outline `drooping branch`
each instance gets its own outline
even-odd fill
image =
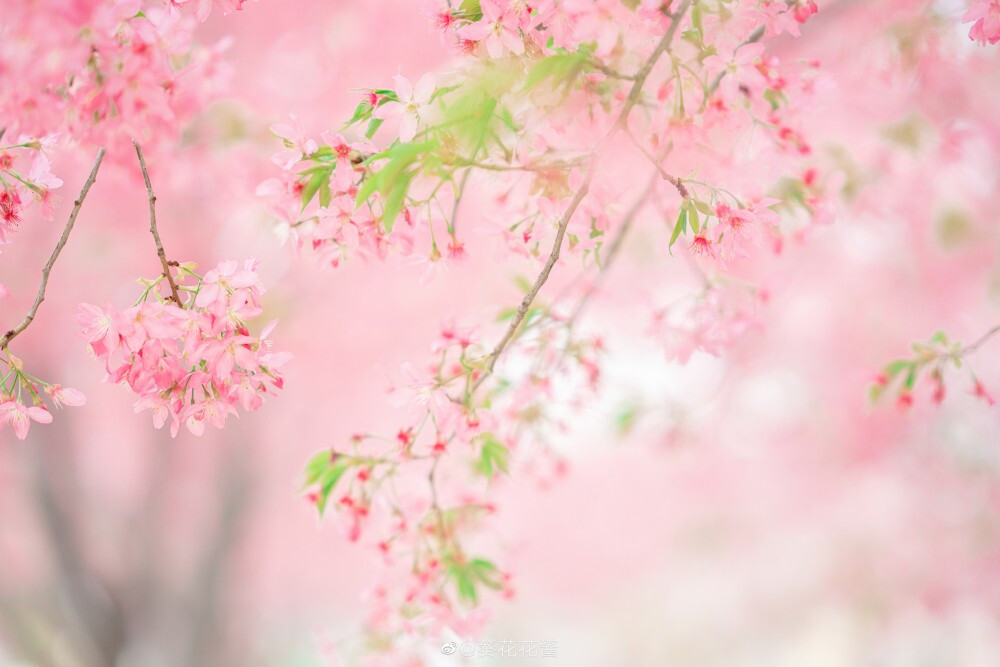
[[[558,261],[568,225],[580,204],[588,192],[601,157],[617,133],[627,127],[628,118],[632,110],[639,102],[644,84],[655,66],[664,53],[668,51],[681,22],[693,0],[684,0],[672,18],[670,25],[660,42],[636,74],[634,82],[619,114],[612,126],[595,147],[582,183],[560,219],[553,245],[540,273],[518,307],[505,333],[486,360],[483,373],[473,386],[473,390],[477,389],[493,371],[497,361],[523,321],[539,292],[547,281],[554,265]]]
[[[147,191],[150,213],[150,232],[154,239],[158,256],[162,266],[163,274],[167,281],[171,291],[171,298],[176,304],[181,305],[178,288],[173,278],[170,268],[171,264],[167,259],[165,251],[157,229],[155,207],[156,197],[151,184],[143,154],[140,146],[137,141],[133,140],[133,144],[135,148]]]
[[[45,298],[45,293],[50,274],[53,267],[68,239],[84,201],[95,181],[106,151],[102,146],[98,152],[90,173],[74,203],[74,205],[62,234],[48,260],[42,270],[42,276],[38,291],[34,301],[28,312],[19,324],[12,329],[7,331],[0,340],[0,350],[6,349],[9,343],[32,323],[39,307]]]
[[[593,283],[585,294],[577,303],[566,322],[567,328],[572,328],[583,312],[588,304],[592,295],[596,292],[620,252],[636,218],[647,203],[655,189],[658,181],[659,172],[657,171],[651,176],[642,192],[624,216],[617,233],[609,246]]]
[[[648,151],[638,140],[630,130],[626,127],[626,132],[635,147],[644,155],[657,171],[661,178],[667,181],[675,188],[682,199],[688,199],[689,193],[681,179],[672,175],[665,171],[661,164],[662,158],[658,158]]]

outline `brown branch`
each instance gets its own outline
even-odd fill
[[[764,36],[765,30],[765,26],[762,25],[757,28],[738,46],[736,50],[744,46],[758,41]],[[707,87],[705,98],[709,98],[717,89],[726,73],[725,70],[718,74],[712,83]]]
[[[459,166],[476,168],[491,171],[512,171],[541,172],[555,170],[561,170],[575,166],[585,161],[586,156],[549,163],[510,165],[474,161],[461,158],[454,160],[455,164]]]
[[[132,140],[136,151],[147,191],[150,213],[150,232],[154,239],[157,251],[162,267],[164,276],[167,280],[171,291],[171,298],[177,305],[181,305],[177,286],[173,278],[163,245],[157,230],[155,208],[156,198],[150,180],[141,148],[137,141]]]
[[[50,274],[53,267],[68,239],[83,203],[90,189],[96,180],[97,174],[105,154],[105,150],[102,146],[98,152],[90,174],[75,201],[69,218],[60,238],[48,260],[43,268],[41,282],[35,299],[29,311],[18,325],[12,329],[7,331],[0,340],[0,350],[6,349],[9,343],[32,323],[39,307],[45,298],[45,293]]]
[[[571,328],[579,318],[586,307],[590,299],[605,278],[609,269],[617,257],[636,218],[651,196],[655,189],[659,173],[655,171],[643,191],[623,218],[617,234],[610,245],[598,271],[597,277],[586,294],[581,297],[566,322],[567,328]]]
[[[998,333],[1000,333],[1000,325],[995,325],[974,342],[961,349],[960,354],[962,356],[974,353],[994,336]]]
[[[641,144],[630,130],[626,128],[627,135],[635,146],[647,159],[654,167],[662,178],[668,182],[675,188],[682,199],[688,199],[689,193],[681,179],[672,175],[665,171],[660,163],[662,159],[659,159],[651,153]]]
[[[661,56],[668,51],[682,19],[691,5],[692,0],[684,0],[674,16],[668,29],[657,46],[635,76],[635,80],[620,112],[613,125],[594,149],[588,168],[581,185],[560,219],[551,251],[540,273],[519,306],[504,335],[487,358],[483,373],[473,386],[474,392],[493,371],[497,361],[523,321],[534,300],[548,279],[553,267],[559,258],[563,242],[569,222],[589,190],[599,160],[615,135],[622,129],[626,127],[629,115],[639,101],[644,84]]]
[[[596,58],[592,58],[587,62],[590,66],[604,74],[610,78],[633,81],[636,79],[636,75],[630,75],[619,72],[608,66]]]

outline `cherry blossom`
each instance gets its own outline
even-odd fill
[[[976,0],[961,18],[964,23],[973,22],[969,35],[970,39],[984,46],[988,43],[992,45],[1000,41],[1000,0]]]
[[[410,142],[415,137],[419,123],[427,118],[431,112],[430,101],[435,89],[435,80],[433,75],[426,74],[420,78],[414,87],[407,78],[398,75],[394,77],[394,81],[396,100],[386,100],[372,111],[373,117],[381,120],[398,119],[399,123],[399,141],[404,142]]]
[[[203,435],[206,425],[223,428],[229,416],[239,416],[238,406],[249,412],[260,408],[265,397],[283,386],[280,368],[290,357],[274,351],[268,337],[275,323],[269,324],[258,337],[251,334],[246,323],[262,314],[260,297],[264,290],[255,272],[258,263],[251,259],[242,264],[227,260],[200,277],[191,265],[180,265],[175,282],[190,297],[181,305],[160,295],[159,290],[166,282],[164,276],[149,281],[137,304],[121,312],[110,306],[80,305],[77,321],[92,353],[104,364],[107,382],[125,382],[137,396],[135,411],[152,410],[154,427],[161,428],[170,419],[172,436],[176,436],[182,423],[194,435]],[[77,396],[56,388],[52,397],[70,405]]]

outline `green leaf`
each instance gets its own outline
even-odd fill
[[[393,182],[390,190],[386,195],[383,205],[382,220],[386,232],[391,232],[394,226],[395,221],[404,206],[409,187],[413,177],[413,172],[403,173],[401,177]]]
[[[324,450],[311,457],[307,464],[305,472],[306,474],[306,480],[304,486],[308,486],[316,483],[325,472],[331,464],[335,454],[330,450]]]
[[[480,0],[463,0],[459,6],[459,10],[463,15],[466,18],[472,21],[477,21],[483,17]]]
[[[686,233],[687,227],[687,208],[681,207],[680,211],[671,236],[668,247],[668,251],[672,256],[672,247],[682,234]]]
[[[478,598],[472,573],[467,569],[457,564],[449,568],[449,573],[455,581],[457,591],[460,599],[474,605],[477,603]]]
[[[369,123],[368,127],[365,133],[366,138],[371,139],[377,131],[383,122],[382,119],[373,118]]]
[[[369,118],[373,110],[372,106],[368,102],[367,100],[362,100],[357,106],[351,118],[345,123],[344,127],[348,127],[361,120]]]
[[[328,168],[324,170],[319,170],[312,174],[302,192],[302,207],[304,210],[319,190],[324,187],[328,189],[332,168]]]
[[[341,459],[330,467],[323,475],[319,481],[321,487],[319,498],[317,504],[317,509],[322,517],[330,496],[339,480],[347,470],[349,466]]]
[[[700,3],[696,1],[691,10],[691,15],[692,25],[699,35],[699,37],[704,33],[703,22],[703,15]]]
[[[491,561],[480,558],[470,560],[469,567],[473,576],[485,585],[493,589],[498,589],[502,588],[503,582],[503,576]]]
[[[625,407],[618,415],[615,420],[616,430],[620,436],[625,436],[630,433],[640,417],[641,409],[639,405],[632,404]]]
[[[544,58],[536,63],[529,71],[524,86],[525,90],[530,91],[544,82],[551,79],[554,89],[562,86],[568,89],[573,83],[582,71],[589,58],[589,52],[583,49],[574,53],[558,53]]]
[[[688,221],[693,232],[697,235],[700,231],[700,223],[698,211],[689,199],[685,204],[688,214]]]
[[[387,231],[390,230],[395,219],[402,207],[410,185],[418,170],[411,168],[421,157],[437,148],[438,141],[415,143],[396,143],[384,152],[384,157],[389,160],[377,171],[365,180],[358,192],[355,203],[358,208],[378,190],[387,199],[383,204],[383,215],[385,219]]]
[[[509,472],[508,462],[510,453],[508,448],[497,440],[493,434],[484,434],[482,437],[483,442],[480,457],[476,464],[476,470],[488,478],[492,478],[497,470],[507,473]]]
[[[890,381],[892,379],[903,370],[913,365],[912,361],[901,359],[899,360],[895,360],[889,363],[885,368],[883,372]]]

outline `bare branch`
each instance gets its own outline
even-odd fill
[[[156,199],[150,180],[141,148],[137,141],[133,140],[133,144],[135,148],[147,191],[150,213],[150,231],[154,239],[158,256],[161,262],[164,276],[167,280],[171,291],[171,298],[176,304],[181,305],[177,286],[173,278],[163,245],[159,235],[156,223],[155,205]]]
[[[665,171],[660,163],[662,160],[652,154],[641,144],[630,130],[626,127],[626,132],[628,136],[637,149],[645,156],[654,167],[662,178],[668,182],[675,188],[682,199],[688,199],[689,193],[681,179],[672,175]]]
[[[90,189],[95,182],[100,167],[106,151],[102,146],[98,152],[90,174],[75,201],[69,218],[60,238],[48,260],[43,268],[41,282],[33,304],[21,322],[14,328],[6,332],[0,340],[0,350],[6,349],[9,343],[29,326],[33,320],[39,307],[44,300],[48,281],[52,269],[68,239],[83,203]]]
[[[995,325],[974,342],[963,348],[960,353],[963,356],[974,353],[983,345],[998,333],[1000,333],[1000,325]]]
[[[590,66],[611,78],[634,81],[636,79],[636,75],[630,75],[619,72],[609,67],[597,58],[592,58],[587,62]]]

